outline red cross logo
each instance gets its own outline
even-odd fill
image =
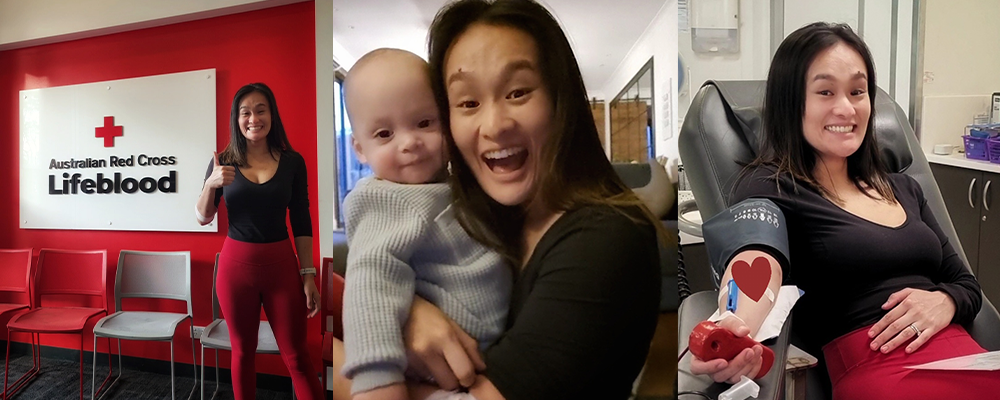
[[[123,136],[123,126],[114,126],[114,116],[106,116],[104,119],[104,127],[97,127],[95,137],[104,139],[104,147],[114,147],[114,138]]]

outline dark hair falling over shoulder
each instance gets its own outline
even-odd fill
[[[235,94],[231,105],[230,124],[230,140],[226,147],[219,155],[220,163],[243,167],[247,166],[247,142],[239,126],[239,111],[240,103],[244,97],[254,92],[261,93],[265,98],[268,104],[270,113],[270,128],[267,138],[267,144],[272,156],[283,151],[294,151],[288,139],[279,114],[274,94],[268,86],[263,83],[253,83],[242,86]]]
[[[555,211],[566,211],[589,205],[610,205],[620,210],[633,209],[642,210],[641,220],[654,225],[662,238],[668,237],[659,222],[615,173],[601,145],[578,64],[566,36],[553,16],[542,6],[531,0],[460,0],[447,5],[436,16],[429,30],[429,61],[432,72],[432,84],[441,114],[450,154],[460,154],[450,133],[449,103],[444,82],[444,69],[447,52],[458,37],[475,23],[514,28],[531,36],[537,47],[542,80],[553,101],[552,130],[540,156],[541,161],[537,196]],[[497,250],[516,266],[521,264],[524,250],[522,243],[524,219],[523,207],[500,205],[485,193],[462,157],[451,157],[452,173],[450,180],[459,222],[476,239]]]
[[[871,197],[865,186],[873,188],[881,198],[891,202],[896,202],[888,181],[888,173],[880,157],[874,125],[875,99],[877,91],[874,64],[870,51],[864,42],[848,25],[817,22],[805,26],[790,34],[777,49],[772,61],[767,80],[762,115],[761,140],[758,156],[748,167],[771,165],[777,169],[775,178],[787,174],[795,181],[801,181],[821,192],[824,196],[839,203],[841,199],[818,184],[813,175],[817,160],[815,152],[804,138],[802,121],[806,106],[806,83],[808,70],[818,54],[838,43],[842,43],[855,50],[864,61],[867,71],[867,89],[872,112],[866,127],[866,133],[858,150],[847,158],[848,176],[861,191]]]

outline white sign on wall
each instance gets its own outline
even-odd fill
[[[216,144],[216,79],[215,68],[179,73],[20,91],[20,227],[32,229],[58,229],[217,232],[216,223],[201,227],[196,221],[194,208],[203,184],[205,173]]]

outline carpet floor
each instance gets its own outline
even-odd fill
[[[62,400],[79,399],[79,366],[76,362],[42,357],[41,362],[41,371],[27,386],[9,399],[14,400]],[[113,387],[105,399],[150,400],[171,399],[170,375],[139,371],[126,368],[121,379]],[[12,384],[14,380],[30,369],[32,361],[28,354],[11,360],[10,365],[11,375],[7,385]],[[176,383],[177,399],[187,399],[195,383],[193,376],[177,376]],[[263,400],[291,399],[291,386],[287,392],[281,392],[258,389],[256,398]],[[89,399],[91,388],[91,366],[87,361],[84,371],[84,398]],[[232,399],[231,385],[220,381],[218,399]],[[96,370],[98,387],[107,375],[108,369],[99,365]],[[206,398],[210,398],[215,387],[214,378],[205,384]],[[192,398],[201,399],[200,386]],[[0,380],[4,379],[4,371],[0,370]],[[116,366],[115,375],[118,371]]]

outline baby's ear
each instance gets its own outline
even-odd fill
[[[359,162],[363,164],[368,164],[365,156],[363,153],[360,142],[356,138],[354,134],[352,134],[351,137],[352,146],[355,154]]]

